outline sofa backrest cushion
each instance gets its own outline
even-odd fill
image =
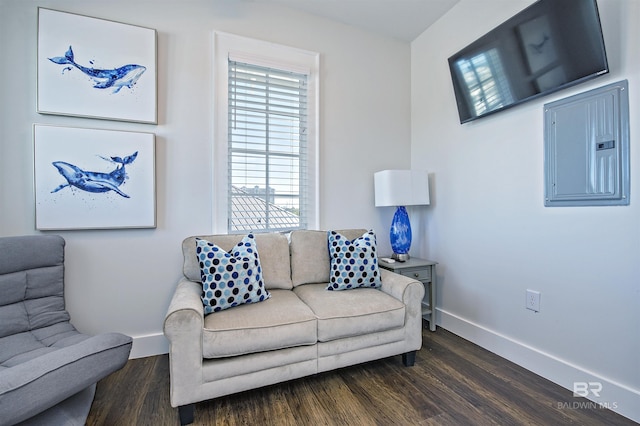
[[[291,270],[293,286],[314,283],[328,283],[330,276],[330,261],[328,247],[328,236],[327,231],[298,230],[291,232],[290,241],[291,263]],[[348,229],[346,230],[336,230],[341,234],[350,240],[360,237],[368,230],[364,229]]]
[[[260,260],[265,289],[292,289],[290,262],[288,241],[285,235],[277,233],[265,233],[263,234],[254,234],[257,249]],[[186,278],[195,282],[201,282],[200,268],[196,253],[196,238],[200,238],[214,244],[228,252],[232,250],[242,239],[244,235],[236,234],[228,235],[191,236],[185,239],[182,244],[184,260],[183,271]]]
[[[33,330],[45,327],[69,320],[69,313],[65,310],[64,297],[64,250],[65,242],[62,237],[54,235],[35,235],[31,236],[4,237],[0,238],[0,337]]]

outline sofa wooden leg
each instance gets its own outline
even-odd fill
[[[417,351],[413,351],[402,354],[402,361],[404,365],[404,366],[409,367],[414,365]]]
[[[190,405],[179,406],[178,409],[179,414],[180,422],[181,425],[185,425],[193,423],[194,419],[194,412],[195,404],[188,404]]]

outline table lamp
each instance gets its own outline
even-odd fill
[[[406,206],[421,205],[430,205],[428,178],[428,172],[423,170],[386,170],[374,173],[375,197],[375,207],[397,206],[390,228],[390,240],[393,251],[392,258],[402,262],[410,259],[409,252],[412,240],[411,228]]]

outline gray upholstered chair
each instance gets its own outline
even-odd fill
[[[64,292],[64,238],[52,235],[0,237],[0,425],[11,425],[26,421],[25,424],[84,425],[93,400],[97,381],[124,366],[128,359],[132,343],[131,337],[116,333],[108,333],[92,336],[79,333],[70,322],[70,316],[65,309]]]

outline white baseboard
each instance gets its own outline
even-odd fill
[[[158,355],[168,353],[169,347],[169,343],[163,333],[139,336],[134,336],[132,348],[129,359],[134,359]]]
[[[640,422],[640,391],[633,389],[547,353],[519,341],[486,328],[454,314],[440,309],[436,309],[436,323],[443,328],[492,352],[508,360],[573,392],[575,381],[585,382],[584,386],[580,384],[577,389],[579,393],[589,394],[588,401],[583,398],[576,398],[570,403],[558,402],[558,408],[570,410],[585,408],[607,408],[636,422]],[[600,397],[596,397],[593,393],[598,393],[601,384]]]

